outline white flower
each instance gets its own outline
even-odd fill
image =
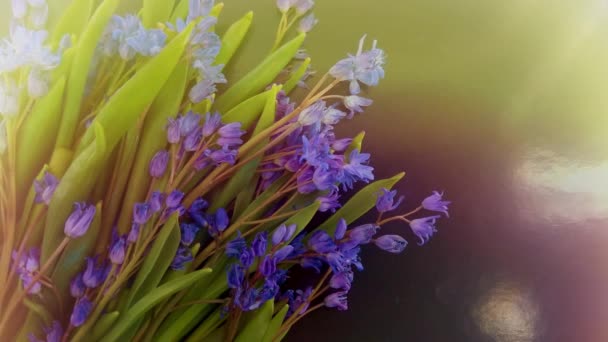
[[[49,83],[47,74],[33,68],[28,75],[28,92],[31,98],[36,99],[41,97],[47,94],[49,89]]]
[[[6,117],[13,117],[18,114],[19,108],[19,96],[20,90],[14,80],[10,78],[8,78],[0,82],[0,114]]]

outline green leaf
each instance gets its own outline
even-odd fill
[[[256,186],[250,184],[252,179],[256,176],[256,171],[262,159],[262,156],[254,159],[240,168],[221,189],[223,190],[216,195],[212,201],[211,211],[214,211],[221,207],[225,207],[229,202],[233,200],[242,189],[248,186]],[[267,96],[265,107],[253,133],[254,136],[265,129],[272,125],[274,121],[276,113],[276,98],[277,94],[282,87],[274,85]],[[251,153],[255,153],[269,142],[269,138],[266,138],[255,147]]]
[[[271,322],[274,309],[274,300],[269,300],[264,303],[260,309],[253,312],[253,317],[247,322],[234,341],[237,342],[262,341]]]
[[[188,27],[166,45],[162,51],[150,60],[112,96],[100,111],[94,121],[100,123],[106,130],[108,149],[113,149],[119,141],[136,122],[141,114],[153,101],[169,78],[180,59],[185,48],[188,44],[193,27],[193,22]],[[83,136],[80,146],[86,146],[93,136],[89,128]]]
[[[62,9],[62,15],[57,25],[52,31],[51,43],[55,46],[59,43],[63,36],[67,34],[72,35],[79,35],[85,28],[89,20],[93,7],[93,0],[73,0],[70,5]]]
[[[233,108],[222,116],[223,123],[240,122],[243,130],[248,130],[258,118],[273,90],[270,90],[254,96],[244,101]]]
[[[285,305],[272,319],[263,337],[260,341],[263,342],[273,342],[272,339],[277,332],[278,332],[281,327],[287,313],[289,309],[289,305]]]
[[[180,0],[173,11],[170,22],[175,22],[179,18],[183,19],[187,17],[189,9],[189,0]],[[210,12],[210,16],[218,17],[224,5],[223,3],[219,3],[214,6]]]
[[[37,174],[45,163],[49,161],[53,148],[61,119],[61,107],[66,78],[62,77],[55,84],[46,96],[36,102],[31,111],[24,121],[19,130],[17,139],[16,170],[17,193],[20,197],[26,194]]]
[[[101,316],[94,326],[91,335],[91,340],[96,341],[103,337],[105,333],[109,330],[116,321],[120,315],[119,311],[115,311],[108,313]]]
[[[191,342],[206,341],[207,336],[213,331],[219,327],[226,319],[226,315],[222,313],[224,307],[220,306],[209,316],[205,318],[201,324],[190,334],[186,342]]]
[[[91,225],[85,235],[77,239],[71,240],[60,258],[52,275],[53,283],[62,297],[61,299],[64,307],[66,307],[70,300],[69,291],[70,282],[77,273],[83,269],[87,257],[92,255],[97,245],[97,241],[101,225],[101,219],[103,211],[101,202],[96,205],[95,216]]]
[[[41,253],[41,259],[42,265],[52,253],[62,240],[64,236],[63,230],[65,221],[73,210],[72,206],[76,202],[86,200],[93,188],[97,180],[97,176],[103,167],[104,162],[107,151],[107,146],[103,127],[98,123],[94,123],[95,137],[93,142],[71,163],[56,189],[49,204]]]
[[[307,69],[310,64],[311,60],[310,58],[305,58],[302,62],[298,68],[295,72],[293,72],[291,76],[287,82],[285,82],[283,89],[288,94],[295,88],[306,72]]]
[[[256,94],[273,81],[276,77],[288,64],[294,57],[304,41],[306,35],[302,33],[284,45],[269,56],[256,67],[217,98],[215,105],[216,110],[221,113],[226,112],[234,107],[246,99]]]
[[[241,191],[237,196],[235,202],[232,219],[234,221],[239,218],[242,214],[247,208],[247,207],[252,201],[255,194],[256,190],[254,186],[248,186]]]
[[[139,146],[136,153],[133,168],[123,200],[122,207],[132,208],[135,203],[144,201],[151,179],[148,172],[149,162],[158,151],[165,148],[167,144],[166,135],[166,127],[169,118],[174,118],[178,113],[181,101],[185,93],[188,80],[188,72],[189,68],[188,63],[179,63],[175,68],[171,76],[162,88],[149,109],[141,134]],[[121,212],[118,222],[118,227],[129,227],[131,220],[131,211],[126,210]]]
[[[98,43],[105,29],[106,25],[110,19],[118,4],[119,0],[105,0],[96,10],[78,41],[70,72],[68,77],[64,110],[55,147],[58,148],[70,148],[73,142],[75,132],[80,115],[80,110],[85,86],[89,72],[90,65]]]
[[[43,322],[47,325],[51,324],[53,320],[51,313],[47,310],[45,306],[41,304],[36,302],[32,299],[26,297],[22,300],[25,305],[29,310],[31,312],[37,315],[41,320]]]
[[[165,299],[181,290],[190,286],[211,273],[211,269],[207,268],[194,271],[179,278],[171,281],[149,292],[136,303],[125,313],[124,318],[119,321],[107,334],[101,341],[105,342],[119,341],[122,334],[127,331],[130,326],[156,305]]]
[[[368,185],[359,191],[341,208],[333,215],[322,224],[319,227],[332,235],[335,231],[338,221],[342,218],[346,220],[347,224],[350,224],[374,207],[378,194],[382,188],[391,189],[405,174],[402,172],[390,178],[377,181]]]
[[[129,308],[133,302],[137,301],[153,289],[157,287],[166,271],[169,268],[179,246],[181,237],[177,213],[175,213],[169,219],[162,228],[155,240],[142,265],[129,292],[129,296],[126,302],[126,307]]]
[[[163,23],[167,21],[172,11],[175,4],[175,0],[143,0],[142,16],[142,20],[145,27],[149,28],[153,28],[159,23]]]
[[[351,143],[344,154],[347,158],[349,157],[351,152],[356,149],[356,150],[360,152],[362,147],[362,143],[365,136],[365,131],[362,131],[354,137]]]
[[[231,25],[224,34],[222,38],[221,47],[220,51],[216,57],[215,64],[220,65],[227,65],[238,49],[239,48],[251,25],[253,17],[253,12],[250,11],[243,17]]]

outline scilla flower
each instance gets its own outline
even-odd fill
[[[340,61],[331,68],[329,72],[335,78],[342,81],[350,81],[350,90],[351,94],[356,94],[360,93],[360,86],[358,82],[361,82],[369,86],[376,86],[380,79],[384,77],[384,71],[383,67],[385,62],[385,58],[384,51],[376,47],[377,41],[373,42],[372,50],[362,51],[366,36],[363,36],[360,41],[358,50],[356,55],[349,55],[349,57]]]
[[[427,210],[439,212],[444,213],[449,218],[448,209],[448,205],[452,202],[448,201],[444,201],[442,198],[443,194],[436,191],[434,191],[432,195],[429,196],[422,201],[422,207]]]
[[[437,230],[434,225],[436,221],[440,216],[433,216],[417,219],[415,219],[410,222],[410,226],[413,232],[417,235],[420,240],[419,245],[422,245],[428,241]]]
[[[71,238],[77,238],[82,236],[86,233],[90,226],[92,222],[95,215],[96,208],[92,205],[88,205],[85,203],[75,203],[73,212],[68,218],[65,223],[64,230],[65,235]]]

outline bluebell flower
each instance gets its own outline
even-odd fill
[[[346,272],[334,273],[332,276],[329,283],[330,287],[334,289],[338,289],[346,291],[350,290],[353,279],[353,273],[350,271],[344,271]]]
[[[360,113],[364,111],[362,107],[370,106],[373,102],[373,100],[365,98],[356,95],[352,95],[350,96],[346,96],[344,99],[344,104],[346,108],[350,110],[349,114],[349,118],[353,116],[354,113]]]
[[[87,264],[85,269],[82,275],[82,280],[87,288],[94,288],[98,287],[101,283],[105,281],[109,272],[109,265],[97,265],[97,258],[87,258]]]
[[[308,168],[301,172],[298,176],[296,180],[297,181],[298,191],[302,194],[308,194],[313,192],[317,190],[317,188],[313,181],[313,177],[314,173],[313,169]]]
[[[31,69],[28,75],[27,86],[29,96],[33,99],[37,99],[47,94],[49,90],[49,74],[36,69]]]
[[[109,254],[109,258],[112,263],[116,265],[121,265],[124,261],[126,249],[126,240],[124,236],[120,237],[119,237],[111,247]]]
[[[341,240],[345,236],[347,229],[347,223],[345,219],[341,218],[338,222],[334,235],[334,238],[337,240]]]
[[[205,79],[196,83],[190,90],[189,94],[189,98],[192,103],[199,103],[208,98],[216,91],[215,84],[211,80]]]
[[[335,187],[335,183],[337,179],[336,173],[333,170],[320,167],[314,170],[312,178],[313,182],[317,189],[323,191],[331,189]]]
[[[352,183],[357,180],[368,182],[374,179],[373,171],[373,167],[362,163],[367,163],[371,155],[367,153],[361,153],[356,149],[350,152],[348,163],[343,166],[344,176],[342,180],[349,188],[352,188]]]
[[[65,235],[71,238],[77,238],[82,236],[86,233],[90,226],[92,222],[95,215],[96,209],[94,205],[88,205],[85,203],[75,203],[74,210],[67,219],[64,226],[64,231]]]
[[[427,210],[439,212],[444,213],[449,218],[448,209],[448,205],[452,202],[448,201],[444,201],[442,198],[444,192],[440,193],[436,191],[433,191],[433,194],[425,198],[422,202],[422,207]]]
[[[46,342],[61,342],[64,332],[63,334],[63,329],[60,322],[56,320],[52,322],[51,326],[44,329],[44,330],[46,334]]]
[[[360,91],[359,81],[369,86],[376,86],[380,79],[384,77],[384,71],[383,67],[385,62],[385,56],[384,51],[376,47],[377,42],[374,40],[372,49],[364,52],[363,47],[366,37],[365,36],[360,40],[357,55],[351,55],[335,64],[329,71],[330,75],[341,81],[350,81],[349,87],[351,94],[358,94]]]
[[[314,26],[318,23],[318,19],[315,17],[313,13],[310,13],[310,14],[300,20],[298,27],[298,32],[309,33],[307,32],[311,31]]]
[[[36,195],[35,199],[36,203],[44,203],[47,205],[49,204],[53,194],[59,182],[55,176],[46,170],[41,180],[35,180],[34,187]]]
[[[217,165],[225,163],[232,165],[236,162],[236,159],[238,151],[236,150],[231,150],[227,148],[223,148],[216,150],[209,150],[205,151],[205,157],[209,158]],[[204,167],[199,166],[198,169],[203,169]]]
[[[201,227],[207,227],[208,223],[207,217],[204,211],[208,206],[208,202],[202,198],[198,197],[192,204],[188,210],[188,213],[190,217],[195,223]]]
[[[21,255],[21,259],[17,260],[17,253],[15,252],[12,253],[12,258],[15,265],[16,272],[23,284],[23,288],[29,288],[28,293],[31,294],[38,294],[41,290],[41,286],[40,282],[37,282],[32,285],[33,278],[35,277],[38,272],[40,265],[40,250],[37,248],[31,248],[25,255]]]
[[[192,152],[197,150],[203,138],[202,133],[202,129],[201,127],[197,127],[189,133],[185,138],[183,142],[183,147],[185,151]]]
[[[388,252],[395,253],[401,253],[405,249],[407,245],[407,241],[402,237],[398,235],[384,235],[374,240],[375,245],[379,247],[379,248]]]
[[[154,155],[150,162],[149,167],[149,173],[151,177],[156,178],[161,178],[165,172],[168,164],[170,155],[168,151],[162,150]]]
[[[336,308],[341,311],[347,310],[348,308],[347,297],[347,292],[345,291],[339,291],[341,292],[336,292],[329,295],[324,299],[325,306],[331,308]]]
[[[243,267],[248,268],[252,265],[254,261],[256,256],[254,251],[251,249],[245,249],[239,258],[240,263]]]
[[[433,234],[437,231],[434,225],[436,221],[436,219],[440,217],[438,214],[437,216],[433,216],[417,219],[412,220],[410,223],[410,227],[414,233],[420,240],[419,245],[423,245],[431,238]]]
[[[275,258],[276,262],[280,262],[284,260],[293,252],[294,248],[294,247],[290,245],[286,245],[274,253],[274,260]]]
[[[334,151],[338,152],[342,152],[346,150],[350,145],[351,144],[353,139],[349,138],[345,138],[343,139],[339,139],[332,142],[331,146]]]
[[[267,245],[267,232],[263,232],[256,234],[256,235],[252,243],[252,248],[255,256],[259,257],[264,255],[266,253]],[[274,241],[274,233],[273,235],[273,243]]]
[[[236,257],[237,257],[237,259],[247,246],[245,239],[241,237],[240,233],[238,233],[236,238],[227,243],[225,252],[226,256],[231,257]]]
[[[298,123],[303,126],[318,125],[321,121],[325,114],[326,106],[325,101],[317,101],[300,112],[298,119]]]
[[[231,288],[236,289],[241,287],[243,283],[245,275],[245,269],[240,265],[236,264],[232,264],[228,270],[227,272],[228,286]]]
[[[187,19],[190,21],[196,20],[197,18],[207,16],[210,12],[213,6],[214,0],[189,0],[189,10]]]
[[[335,125],[340,122],[343,118],[347,116],[348,115],[344,112],[338,109],[334,106],[330,106],[325,110],[321,119],[322,123],[326,125]]]
[[[87,319],[93,307],[93,305],[87,297],[83,296],[78,299],[74,305],[72,313],[70,317],[70,324],[75,327],[81,326]]]
[[[283,239],[284,242],[288,242],[291,240],[295,233],[297,229],[297,225],[295,224],[291,224],[287,226],[287,230],[285,235]]]
[[[259,265],[259,270],[262,275],[266,277],[267,277],[273,274],[276,270],[277,269],[276,264],[277,262],[275,258],[269,255],[266,255]]]
[[[212,113],[214,114],[207,113],[205,116],[205,121],[203,125],[203,135],[204,137],[208,137],[215,133],[217,129],[221,126],[221,116],[217,113]]]
[[[279,10],[283,13],[285,13],[291,8],[293,4],[293,0],[276,0],[276,5]]]
[[[230,222],[228,215],[225,209],[223,208],[219,208],[215,213],[214,218],[215,216],[214,223],[214,228],[219,232],[223,232],[228,226]]]
[[[337,247],[335,243],[331,237],[324,231],[320,230],[314,232],[310,238],[308,242],[308,246],[313,250],[319,253],[326,253],[330,252],[335,251]]]
[[[163,193],[158,191],[153,191],[150,197],[149,203],[151,208],[154,213],[156,213],[162,210],[164,200],[164,195]]]
[[[146,224],[152,216],[153,212],[152,206],[148,203],[144,202],[145,203],[137,203],[134,205],[133,214],[133,222],[140,225]]]
[[[8,118],[11,118],[17,115],[19,111],[19,103],[20,89],[12,78],[8,77],[0,81],[0,114]]]
[[[314,269],[317,273],[320,273],[321,269],[323,266],[323,262],[321,259],[317,258],[302,258],[300,261],[300,266],[304,268]]]
[[[180,125],[181,119],[176,119],[170,118],[168,119],[167,130],[167,139],[169,143],[174,144],[179,143],[181,137],[180,130]]]
[[[184,115],[179,118],[180,134],[183,137],[187,136],[197,128],[201,119],[200,115],[191,111],[189,111]]]
[[[197,226],[199,225],[184,222],[180,223],[181,237],[181,241],[182,245],[186,246],[190,246],[193,243],[196,236],[201,227]]]
[[[217,144],[223,147],[228,147],[242,144],[241,136],[245,134],[245,131],[241,130],[241,122],[234,122],[224,125],[218,129],[218,133],[220,137],[217,142]]]
[[[101,44],[102,50],[106,55],[111,56],[118,53],[122,59],[128,61],[134,58],[138,54],[144,56],[152,56],[160,52],[165,43],[166,35],[160,30],[154,29],[150,30],[146,30],[138,17],[133,15],[120,16],[115,15],[108,26]]]
[[[287,232],[287,228],[286,225],[282,224],[280,226],[276,228],[272,235],[272,238],[271,238],[273,245],[277,245],[282,242],[283,242],[285,236]]]
[[[181,203],[184,197],[184,193],[178,190],[173,190],[167,197],[165,202],[168,209],[169,208],[176,208],[181,205]]]
[[[327,254],[326,255],[325,257],[328,264],[331,268],[334,273],[337,273],[346,271],[350,265],[345,262],[344,256],[342,253],[338,252],[332,252]]]
[[[314,5],[314,1],[312,0],[294,0],[294,4],[296,9],[296,13],[300,15],[304,14],[305,13],[311,9]]]
[[[83,273],[79,273],[71,280],[70,285],[70,293],[72,297],[77,298],[81,297],[85,294],[86,286],[83,281]]]
[[[349,239],[357,244],[357,245],[366,244],[372,241],[373,236],[374,236],[379,228],[376,224],[365,224],[354,228],[349,231]]]
[[[185,267],[185,265],[193,260],[192,251],[188,248],[180,245],[170,267],[174,270],[183,270]]]
[[[398,203],[394,203],[394,198],[397,192],[396,190],[391,191],[385,188],[383,188],[377,198],[376,203],[376,208],[379,213],[383,213],[391,211],[397,208],[401,204],[405,197],[401,195],[397,202]]]
[[[137,241],[139,237],[141,227],[140,225],[136,223],[132,223],[132,225],[127,237],[127,242],[132,243],[138,242]]]

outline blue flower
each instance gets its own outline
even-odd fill
[[[433,194],[425,198],[422,202],[422,207],[427,210],[439,212],[444,213],[449,218],[448,209],[448,205],[452,202],[442,200],[443,193],[436,192],[438,191],[433,191]]]
[[[374,236],[379,228],[376,224],[365,224],[352,229],[349,232],[349,239],[357,245],[366,244],[372,241],[373,236]]]
[[[46,334],[46,342],[61,342],[61,341],[63,337],[63,329],[60,322],[56,320],[54,321],[53,321],[51,326],[44,329],[44,330]]]
[[[122,264],[124,262],[125,254],[126,241],[124,235],[123,237],[119,237],[112,246],[110,250],[109,257],[110,260],[113,264],[118,265]]]
[[[434,225],[436,221],[436,219],[440,217],[438,214],[437,216],[425,217],[426,218],[415,219],[410,222],[410,227],[414,233],[420,240],[419,245],[422,245],[428,241],[437,230]]]
[[[163,192],[155,191],[151,194],[149,203],[151,208],[154,213],[156,213],[162,210],[164,200],[164,196]]]
[[[64,231],[65,235],[71,238],[77,238],[82,236],[86,233],[90,226],[92,222],[95,215],[96,210],[95,206],[84,203],[75,203],[74,210],[70,215],[66,221],[64,227]]]
[[[207,113],[205,116],[205,121],[203,125],[203,135],[204,137],[208,137],[212,135],[221,125],[221,117],[218,112],[213,114]]]
[[[198,225],[184,222],[182,222],[181,224],[180,222],[181,238],[181,244],[185,246],[190,246],[193,242],[200,228]]]
[[[312,30],[312,29],[318,22],[318,21],[312,12],[310,14],[300,20],[298,27],[298,31],[300,32],[307,33]]]
[[[228,270],[227,274],[228,284],[229,287],[234,289],[241,288],[244,280],[245,274],[245,269],[240,265],[236,264],[232,264]]]
[[[167,197],[165,202],[168,209],[169,208],[177,208],[181,203],[184,197],[184,193],[178,190],[173,190]]]
[[[360,113],[364,111],[362,107],[370,106],[373,102],[373,100],[365,98],[356,95],[352,95],[350,96],[346,96],[344,99],[344,104],[346,108],[350,110],[349,115],[349,119],[355,113]]]
[[[168,119],[167,130],[167,139],[169,143],[174,144],[178,143],[179,142],[181,137],[180,130],[180,125],[181,119],[176,119],[170,118]]]
[[[283,242],[285,236],[287,232],[287,227],[283,224],[280,225],[280,226],[276,228],[272,235],[272,242],[275,246],[282,242]]]
[[[245,249],[242,254],[241,254],[239,259],[240,263],[243,267],[248,268],[253,264],[255,257],[255,252],[251,249]]]
[[[136,223],[133,223],[127,237],[127,242],[132,243],[133,243],[137,242],[140,232],[140,225]]]
[[[176,254],[173,260],[171,265],[171,269],[176,270],[182,270],[185,268],[185,264],[193,260],[193,257],[191,251],[187,247],[181,246],[178,249]]]
[[[168,151],[162,150],[155,154],[150,162],[149,169],[149,173],[151,177],[156,178],[161,178],[165,172],[168,164],[170,155]]]
[[[244,238],[241,237],[240,233],[238,233],[237,237],[227,243],[225,253],[228,257],[234,257],[238,258],[245,248],[247,248],[247,244]]]
[[[259,257],[264,255],[266,253],[267,243],[267,232],[263,232],[256,234],[256,235],[252,243],[252,248],[255,256]],[[274,233],[273,235],[273,243],[274,241]]]
[[[344,237],[347,230],[347,223],[345,219],[341,218],[338,222],[334,235],[334,237],[336,240],[340,240]]]
[[[345,271],[347,272],[334,273],[331,278],[329,283],[330,287],[334,289],[338,289],[346,291],[350,290],[353,279],[353,273],[350,271]]]
[[[319,230],[320,231],[315,231],[308,241],[308,246],[313,250],[319,253],[326,253],[330,252],[335,251],[337,247],[335,243],[331,237],[325,231]]]
[[[36,195],[35,199],[36,203],[44,203],[47,205],[49,204],[53,194],[59,182],[55,176],[46,170],[43,177],[41,181],[35,180],[34,187]]]
[[[326,106],[325,101],[318,101],[303,110],[299,115],[298,119],[298,123],[303,126],[318,125],[321,121],[325,113]]]
[[[293,252],[294,248],[294,247],[290,245],[286,245],[274,253],[274,257],[276,261],[276,262],[280,262],[284,260]]]
[[[77,298],[82,297],[85,293],[86,287],[83,281],[83,273],[79,273],[71,280],[70,285],[70,293],[72,297]]]
[[[219,128],[218,132],[220,137],[217,141],[217,144],[225,148],[229,148],[229,147],[241,145],[243,141],[239,138],[246,132],[241,129],[241,122],[234,122],[225,125]]]
[[[341,292],[336,292],[329,295],[324,299],[325,306],[331,308],[336,308],[341,311],[347,310],[348,308],[347,297],[347,292],[345,291],[339,291]]]
[[[376,203],[376,208],[378,212],[383,213],[391,211],[395,209],[403,202],[404,196],[400,196],[397,202],[398,203],[394,203],[394,198],[397,192],[396,190],[391,191],[385,188],[383,188],[377,198]]]
[[[271,256],[267,255],[266,255],[262,261],[259,266],[259,270],[262,275],[266,277],[268,277],[272,275],[276,270],[276,262],[277,262],[275,258]]]
[[[89,315],[93,307],[93,305],[87,297],[83,296],[78,299],[75,304],[72,313],[70,317],[70,324],[75,327],[79,327],[85,322]]]
[[[374,240],[375,245],[381,249],[393,253],[401,253],[405,249],[407,245],[407,241],[402,237],[398,235],[384,235]]]
[[[101,283],[105,281],[109,272],[109,266],[103,265],[97,266],[97,258],[87,258],[87,264],[85,269],[82,275],[82,280],[86,287],[90,288],[94,288],[98,287]]]
[[[180,136],[185,137],[195,130],[198,126],[201,118],[199,114],[189,111],[184,115],[179,118]]]
[[[40,251],[38,248],[31,248],[26,255],[22,255],[18,261],[16,252],[12,252],[12,258],[15,263],[16,272],[21,280],[24,288],[29,288],[28,293],[31,294],[36,294],[41,292],[41,286],[40,282],[37,282],[32,285],[32,281],[39,269]]]
[[[384,71],[383,67],[385,62],[385,56],[384,51],[376,47],[377,42],[375,40],[371,50],[363,52],[363,47],[366,37],[364,36],[359,43],[359,48],[356,55],[349,55],[349,57],[342,60],[337,63],[330,69],[329,73],[338,80],[345,81],[350,81],[350,90],[351,94],[358,94],[360,91],[359,81],[369,86],[376,86],[380,79],[384,77]]]
[[[134,223],[141,225],[142,225],[148,222],[148,221],[151,217],[153,213],[153,209],[151,205],[148,203],[143,202],[145,203],[137,203],[134,205],[133,214],[133,219]]]

